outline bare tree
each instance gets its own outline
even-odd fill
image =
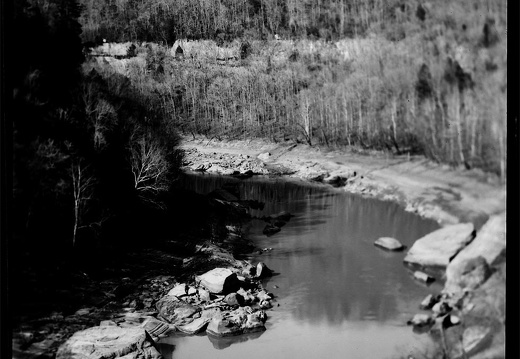
[[[168,166],[164,151],[160,146],[157,140],[153,139],[150,134],[132,135],[130,151],[130,159],[131,167],[134,178],[134,188],[142,195],[149,193],[156,193],[167,190],[168,186],[167,180]]]
[[[83,216],[85,209],[87,203],[92,199],[94,186],[95,182],[95,178],[92,173],[89,165],[85,165],[84,161],[81,159],[77,160],[73,160],[72,162],[70,171],[73,185],[74,209],[74,221],[72,245],[75,247],[78,229],[82,228]]]

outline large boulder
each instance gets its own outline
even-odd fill
[[[389,237],[381,237],[374,242],[374,246],[375,245],[384,249],[392,251],[398,251],[404,249],[404,247],[397,239]]]
[[[404,259],[404,263],[426,267],[446,268],[452,259],[467,245],[472,241],[475,236],[475,231],[472,223],[468,223],[448,226],[435,231],[417,240],[408,252]]]
[[[103,359],[107,358],[144,359],[158,359],[162,357],[156,348],[154,342],[143,328],[123,328],[115,326],[98,326],[77,332],[62,345],[58,350],[56,357],[58,359]]]
[[[189,335],[193,335],[202,332],[207,325],[209,323],[210,319],[201,317],[188,324],[181,326],[177,326],[177,329],[182,332]]]
[[[468,269],[468,263],[473,259],[480,257],[484,259],[490,266],[506,251],[505,229],[506,221],[504,212],[503,214],[494,216],[489,219],[479,232],[474,240],[470,244],[457,254],[455,258],[450,262],[446,269],[446,277],[445,292],[454,292],[463,289],[467,281],[465,277],[465,273]]]
[[[218,318],[214,318],[208,325],[206,332],[211,335],[219,337],[230,336],[238,335],[243,333],[243,330],[240,324],[227,319]]]
[[[217,294],[226,294],[234,291],[240,288],[240,282],[236,274],[229,269],[225,268],[216,268],[196,277],[196,281],[201,285],[206,288],[209,292]]]
[[[167,295],[159,300],[156,305],[158,312],[158,317],[170,323],[182,324],[187,321],[187,319],[192,317],[196,313],[200,310],[197,307],[180,300],[176,297]]]

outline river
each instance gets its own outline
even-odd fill
[[[276,274],[263,285],[276,296],[273,309],[267,311],[268,319],[265,332],[230,338],[216,339],[203,335],[190,337],[177,335],[160,340],[159,345],[165,358],[232,358],[407,358],[410,353],[424,346],[429,340],[426,335],[416,334],[404,323],[419,311],[418,304],[427,294],[440,291],[441,285],[435,282],[430,288],[414,280],[411,273],[402,263],[405,252],[388,252],[375,247],[372,243],[379,237],[386,236],[395,237],[409,247],[415,240],[439,227],[437,223],[407,212],[395,204],[330,190],[322,186],[299,183],[282,179],[253,178],[241,181],[225,177],[202,175],[191,175],[180,181],[182,186],[205,194],[227,182],[236,182],[242,199],[255,199],[267,203],[262,211],[253,211],[252,215],[261,216],[287,211],[295,215],[278,233],[270,237],[261,234],[266,222],[255,219],[247,229],[248,235],[258,247],[273,249],[250,257],[253,263],[264,261]]]

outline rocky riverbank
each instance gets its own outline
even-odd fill
[[[264,330],[269,310],[276,304],[274,296],[262,287],[261,280],[271,275],[272,271],[263,263],[251,263],[246,260],[237,259],[236,255],[245,255],[255,248],[242,234],[242,225],[249,221],[248,209],[264,205],[257,201],[241,201],[233,191],[220,188],[204,196],[193,194],[209,214],[200,217],[198,233],[204,234],[195,238],[185,231],[182,236],[162,244],[163,248],[149,248],[143,251],[125,253],[121,251],[111,254],[116,261],[104,270],[118,272],[113,275],[98,275],[104,279],[81,273],[68,280],[69,286],[62,284],[64,272],[51,280],[63,297],[78,293],[84,300],[72,299],[78,304],[56,305],[60,309],[46,316],[24,312],[13,332],[13,358],[131,357],[156,358],[161,357],[155,343],[161,338],[177,332],[187,335],[194,335],[205,332],[215,338],[260,332]],[[38,298],[28,298],[25,310],[30,302],[37,307]],[[98,267],[107,266],[106,262],[99,262]],[[271,218],[266,216],[265,221],[270,222]]]
[[[433,352],[418,354],[430,358],[505,358],[505,187],[496,177],[476,171],[467,171],[434,164],[420,157],[392,156],[380,153],[369,153],[330,151],[287,143],[270,143],[259,140],[221,142],[204,138],[185,138],[182,145],[186,155],[184,165],[186,170],[214,173],[246,178],[256,175],[283,176],[331,185],[340,190],[399,203],[407,210],[437,221],[444,227],[420,239],[410,248],[405,259],[405,264],[416,270],[415,277],[427,284],[434,280],[446,282],[442,293],[432,293],[417,307],[421,311],[408,322],[418,332],[429,333],[437,344]]]
[[[433,219],[444,225],[462,222],[473,222],[478,229],[492,215],[505,211],[505,186],[497,176],[484,173],[478,170],[470,170],[456,169],[434,163],[420,156],[394,155],[380,152],[351,150],[333,150],[292,143],[272,143],[261,140],[244,141],[240,140],[220,141],[203,137],[184,137],[181,146],[185,153],[185,169],[236,176],[245,178],[252,175],[281,175],[321,183],[329,184],[344,191],[395,202],[400,204],[408,211],[417,213],[424,217]]]

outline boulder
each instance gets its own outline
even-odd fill
[[[424,298],[420,305],[420,308],[425,310],[429,310],[430,309],[439,301],[440,297],[441,296],[435,296],[431,294],[428,295],[428,296]]]
[[[205,287],[209,292],[217,294],[226,294],[234,291],[240,288],[240,282],[237,277],[236,273],[232,272],[230,269],[224,268],[216,268],[196,277],[196,281],[201,285]]]
[[[257,298],[260,302],[264,300],[266,300],[268,301],[272,299],[273,297],[273,296],[264,290],[262,290],[256,294]]]
[[[431,283],[436,280],[435,279],[427,274],[423,272],[419,271],[415,271],[414,274],[414,278],[422,282],[427,283]]]
[[[441,302],[437,302],[432,308],[432,311],[436,317],[444,316],[445,314],[449,313],[452,309],[446,302],[440,301]]]
[[[168,324],[164,322],[154,318],[147,318],[141,325],[152,337],[153,338],[157,338],[165,336],[167,336],[172,330]]]
[[[257,158],[262,161],[267,161],[270,157],[272,155],[268,152],[263,153],[259,154]]]
[[[162,357],[158,350],[155,348],[155,344],[151,338],[143,328],[123,328],[115,326],[98,326],[77,332],[60,347],[56,355],[56,359],[81,359],[122,358],[158,359]]]
[[[165,296],[158,301],[156,305],[158,312],[158,317],[165,320],[169,323],[176,323],[183,320],[191,317],[200,310],[196,307],[183,301],[178,300],[178,298],[174,296]]]
[[[408,325],[411,325],[419,327],[427,327],[433,325],[434,321],[430,315],[424,314],[416,314],[412,319],[407,322]]]
[[[257,313],[248,314],[247,319],[243,326],[243,329],[244,333],[248,333],[267,330],[266,329],[261,315],[258,311]]]
[[[203,302],[209,302],[211,300],[210,295],[210,293],[208,291],[201,288],[198,289],[199,299]]]
[[[232,306],[243,306],[245,301],[244,302],[244,298],[239,294],[235,293],[230,293],[224,298],[224,302],[229,305]]]
[[[181,326],[180,326],[175,327],[180,331],[186,334],[191,335],[197,334],[203,331],[211,319],[201,317],[196,319],[192,322],[188,324]]]
[[[381,237],[374,242],[374,246],[375,245],[384,249],[392,251],[398,251],[404,249],[404,247],[397,239],[389,237]]]
[[[463,289],[465,284],[464,273],[467,268],[467,261],[476,258],[481,257],[485,259],[489,265],[493,265],[496,260],[506,251],[505,228],[506,221],[504,213],[492,217],[488,220],[471,243],[461,251],[457,255],[449,264],[446,269],[446,277],[445,292],[454,292]]]
[[[260,262],[257,264],[256,271],[256,278],[263,278],[267,277],[272,276],[273,271],[266,266],[264,262]]]
[[[475,231],[472,223],[468,223],[448,226],[435,231],[417,240],[408,252],[404,260],[405,263],[414,265],[438,267],[442,268],[446,268],[451,260],[467,245],[472,241],[475,236]]]
[[[185,284],[178,284],[170,290],[167,294],[167,295],[171,296],[175,296],[179,298],[184,296],[188,295],[188,286]]]
[[[239,335],[243,333],[243,330],[240,325],[232,321],[226,319],[218,318],[213,318],[209,323],[207,327],[206,331],[209,335],[213,335],[218,337]]]

